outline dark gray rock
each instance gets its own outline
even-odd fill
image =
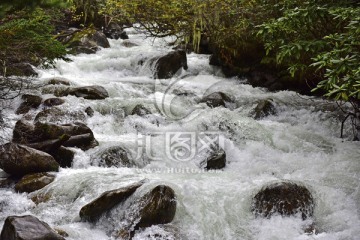
[[[93,109],[91,107],[87,107],[85,110],[85,113],[90,117],[94,116],[94,112],[95,113]]]
[[[93,161],[98,161],[100,166],[113,167],[133,167],[136,165],[129,159],[129,154],[127,150],[119,146],[114,146],[109,148],[108,148],[92,156]]]
[[[58,98],[48,98],[50,99],[46,99],[43,104],[45,104],[43,105],[49,107],[61,105],[66,101],[64,99]]]
[[[38,151],[38,150],[21,145],[13,143],[8,143],[0,146],[0,167],[7,173],[14,176],[23,176],[27,174],[32,173],[52,171],[58,171],[59,165],[52,156],[44,152]]]
[[[259,119],[272,115],[276,114],[276,109],[271,99],[265,99],[267,100],[263,100],[259,101],[259,102],[253,111],[253,115],[255,119]]]
[[[149,110],[141,104],[139,104],[135,106],[131,112],[131,115],[145,116],[146,115],[151,114],[151,111]]]
[[[167,54],[166,55],[161,57],[154,61],[155,66],[155,70],[154,77],[160,79],[167,79],[173,77],[176,72],[181,68],[188,69],[187,62],[186,52],[182,50],[177,50],[179,51],[174,51]]]
[[[21,144],[25,143],[34,142],[38,140],[39,138],[34,132],[35,126],[32,124],[22,119],[17,121],[13,130],[13,136],[12,141],[16,143],[21,143]]]
[[[39,107],[42,101],[42,100],[41,96],[34,95],[30,94],[25,94],[21,96],[22,102],[16,111],[16,114],[24,114],[31,110],[32,108],[35,109]]]
[[[60,78],[54,78],[48,81],[49,86],[50,85],[63,85],[70,86],[70,82],[68,80]]]
[[[23,216],[10,216],[6,218],[3,228],[1,233],[0,240],[66,240],[58,234],[46,223],[33,216],[29,215]]]
[[[32,64],[26,63],[14,63],[7,66],[6,72],[6,76],[25,76],[27,77],[38,76],[37,72],[35,71],[31,65]],[[0,68],[0,75],[3,76],[4,72],[3,73],[3,68]]]
[[[206,159],[206,164],[205,169],[210,170],[223,169],[226,165],[226,154],[224,150],[220,149],[219,150],[211,152],[210,156]]]
[[[226,107],[227,103],[232,103],[233,101],[228,95],[222,92],[214,92],[202,98],[200,101],[206,103],[209,107],[213,108],[223,106],[221,107]]]
[[[146,194],[139,200],[141,207],[140,212],[140,216],[139,220],[135,226],[134,229],[144,228],[149,227],[153,225],[164,224],[170,223],[173,219],[175,215],[176,211],[176,207],[177,203],[175,193],[173,189],[165,185],[159,185],[151,190],[150,192]]]
[[[54,181],[55,177],[55,175],[47,173],[36,173],[34,174],[30,174],[26,175],[20,179],[20,181],[16,183],[15,188],[16,191],[21,193],[25,192],[29,193],[40,189],[44,187]]]
[[[86,99],[96,100],[99,99],[104,99],[109,97],[108,93],[104,87],[100,86],[87,86],[83,87],[79,87],[70,89],[69,94],[78,97],[82,97]]]
[[[288,182],[279,182],[264,187],[254,196],[252,206],[252,210],[256,217],[265,217],[269,218],[275,214],[279,214],[283,216],[289,216],[293,215],[300,214],[303,220],[313,216],[314,206],[314,201],[312,196],[309,190],[305,187],[294,183]]]
[[[80,211],[80,215],[81,219],[92,222],[94,222],[102,215],[107,212],[120,203],[124,201],[134,193],[139,187],[143,185],[143,181],[129,186],[109,191],[104,192],[102,195],[83,207],[82,207]]]

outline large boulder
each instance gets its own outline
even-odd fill
[[[159,185],[154,188],[146,194],[139,200],[140,204],[140,215],[139,220],[134,227],[135,231],[136,229],[149,227],[153,225],[170,223],[173,219],[175,215],[177,202],[174,190],[168,186],[164,185]]]
[[[272,100],[270,99],[266,99],[258,102],[258,103],[253,111],[253,115],[255,119],[259,119],[263,118],[267,116],[276,114],[276,110]]]
[[[182,50],[177,50],[179,51],[174,51],[167,54],[155,60],[155,72],[154,77],[158,79],[167,79],[173,77],[176,72],[181,68],[188,69],[187,62],[186,52]]]
[[[57,233],[46,223],[33,216],[29,215],[23,216],[10,216],[6,218],[3,228],[1,233],[0,240],[66,240]]]
[[[75,154],[75,152],[70,149],[62,146],[58,148],[50,153],[59,164],[61,168],[68,168],[72,166],[73,161]]]
[[[42,97],[40,96],[29,94],[25,94],[21,96],[22,102],[16,111],[16,114],[24,114],[31,110],[33,108],[35,109],[39,107],[42,101]]]
[[[99,99],[104,99],[109,97],[109,95],[105,88],[101,86],[95,86],[87,86],[74,88],[70,89],[69,94],[78,97],[82,97],[86,99],[96,100]]]
[[[202,98],[200,101],[206,103],[209,107],[213,108],[223,106],[221,107],[226,107],[228,103],[232,103],[233,101],[228,95],[222,92],[214,92]]]
[[[54,181],[55,177],[55,175],[47,173],[37,173],[33,174],[30,174],[26,175],[20,179],[20,180],[15,186],[15,190],[20,193],[25,192],[29,193],[40,189],[44,187]]]
[[[313,216],[314,205],[314,201],[312,196],[309,190],[305,187],[294,183],[288,182],[279,182],[264,187],[254,196],[252,206],[252,210],[254,214],[258,217],[258,216],[270,218],[273,214],[279,214],[283,216],[289,216],[293,215],[300,214],[303,220]]]
[[[96,221],[100,216],[110,210],[114,207],[120,203],[124,201],[136,191],[139,187],[143,185],[143,181],[129,186],[109,191],[104,192],[102,195],[83,207],[82,207],[80,211],[80,215],[81,219],[92,222]]]
[[[8,143],[0,146],[0,168],[4,170],[7,173],[14,176],[23,176],[27,174],[41,172],[58,171],[59,165],[52,156],[44,152],[42,152],[32,148],[14,143]]]

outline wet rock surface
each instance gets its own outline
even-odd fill
[[[43,104],[45,104],[43,105],[49,107],[61,105],[66,102],[64,101],[66,100],[59,98],[49,98],[45,100]]]
[[[226,94],[222,92],[214,92],[204,97],[199,101],[205,103],[210,107],[212,108],[219,107],[226,107],[228,102],[229,103],[233,102],[233,100]]]
[[[57,233],[46,223],[33,216],[29,215],[23,216],[10,216],[6,218],[3,228],[1,233],[0,240],[66,240]]]
[[[226,164],[226,154],[224,150],[220,149],[216,151],[212,151],[210,155],[206,160],[205,165],[205,169],[210,170],[214,170],[221,169],[225,168]]]
[[[73,95],[77,97],[82,97],[86,99],[96,100],[99,99],[104,99],[109,97],[109,95],[105,88],[101,86],[86,86],[82,87],[79,87],[70,89],[68,94],[71,95]]]
[[[13,143],[7,143],[7,144],[0,146],[0,167],[7,173],[13,176],[23,176],[30,173],[44,172],[53,171],[58,171],[59,165],[52,156],[46,153],[26,146]]]
[[[252,209],[253,213],[258,217],[265,217],[269,218],[275,214],[279,214],[283,216],[289,216],[293,215],[300,214],[303,220],[313,216],[314,205],[314,201],[312,196],[309,190],[305,187],[294,183],[288,182],[280,182],[266,186],[254,196],[253,200]]]
[[[25,94],[21,96],[22,102],[16,111],[16,114],[24,114],[28,112],[32,109],[35,109],[39,107],[42,101],[42,97],[37,95],[27,94]]]
[[[143,185],[143,182],[139,182],[126,187],[124,187],[117,189],[104,192],[102,195],[80,209],[80,216],[82,220],[93,222],[97,220],[100,216],[110,210],[114,207],[120,203],[124,201],[136,191],[139,187]]]
[[[272,115],[276,114],[276,109],[274,104],[272,100],[270,99],[266,99],[264,100],[260,100],[257,105],[253,111],[252,115],[253,115],[255,119],[259,119]]]
[[[37,173],[33,174],[30,174],[26,175],[20,179],[20,180],[15,186],[15,190],[20,193],[25,192],[29,193],[40,189],[44,187],[54,181],[55,177],[55,175],[47,173]]]
[[[142,197],[139,201],[141,206],[140,213],[140,219],[134,228],[136,229],[149,227],[153,225],[164,224],[169,223],[173,220],[175,216],[177,203],[175,193],[173,189],[168,186],[164,185],[159,185],[154,188],[149,192]]]
[[[155,78],[162,79],[167,79],[172,77],[180,68],[184,68],[185,70],[188,68],[187,63],[186,52],[182,50],[177,50],[179,51],[175,51],[171,52],[166,55],[161,57],[156,60],[154,60],[155,62],[155,72],[154,74]]]

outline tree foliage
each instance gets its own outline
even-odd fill
[[[9,63],[26,62],[36,65],[43,64],[52,63],[54,59],[59,58],[66,54],[65,47],[52,36],[52,33],[54,29],[50,22],[51,17],[42,10],[37,8],[35,11],[29,14],[27,13],[23,13],[22,17],[13,19],[6,22],[0,26],[0,54],[3,66],[5,66]]]

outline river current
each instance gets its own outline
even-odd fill
[[[209,55],[187,54],[189,69],[180,71],[174,78],[165,80],[155,80],[148,59],[172,51],[165,40],[148,38],[132,29],[128,32],[130,40],[110,40],[110,48],[102,49],[95,54],[70,56],[71,62],[57,61],[55,69],[37,69],[39,77],[36,81],[41,84],[54,77],[67,79],[74,86],[101,85],[109,92],[110,97],[103,100],[88,100],[71,96],[63,97],[67,101],[58,108],[70,111],[81,111],[90,106],[95,112],[94,116],[87,118],[85,122],[93,131],[100,145],[85,152],[77,148],[72,168],[61,168],[54,182],[36,193],[52,193],[50,200],[37,206],[24,194],[16,193],[12,190],[0,189],[0,225],[8,215],[32,214],[54,227],[62,229],[69,234],[68,240],[110,240],[114,230],[125,223],[117,210],[94,225],[80,221],[79,209],[105,191],[118,188],[145,179],[146,183],[135,194],[142,194],[160,183],[174,188],[177,198],[177,212],[171,225],[179,231],[183,239],[209,240],[214,239],[243,240],[297,239],[350,240],[360,239],[360,191],[359,187],[360,173],[360,143],[339,138],[341,113],[332,110],[337,104],[313,97],[303,96],[291,91],[269,92],[265,89],[251,87],[242,79],[223,77],[220,70],[209,65]],[[304,221],[300,218],[275,216],[270,219],[255,218],[250,209],[252,197],[264,186],[283,179],[303,184],[310,190],[316,202],[313,219]],[[204,159],[205,154],[187,142],[201,138],[206,142],[220,139],[227,156],[227,165],[223,170],[205,171],[199,167]],[[122,146],[130,151],[135,167],[106,168],[100,166],[92,156],[111,146]],[[226,108],[210,108],[199,101],[203,96],[216,91],[226,92],[235,102]],[[258,101],[271,98],[275,104],[277,113],[259,120],[252,119],[251,114]],[[166,231],[156,225],[135,235],[134,239],[157,239],[155,233]],[[188,141],[182,143],[187,146],[189,157],[181,155],[171,141],[174,136],[180,138],[188,137]],[[153,113],[144,117],[129,114],[138,103],[148,108]],[[13,114],[21,100],[17,99],[6,113],[14,124],[21,116]],[[303,227],[313,220],[320,233],[311,235],[304,234]],[[345,128],[345,135],[351,139],[351,130],[348,123]],[[125,46],[124,42],[136,43],[131,47]],[[53,97],[51,93],[43,97]]]

